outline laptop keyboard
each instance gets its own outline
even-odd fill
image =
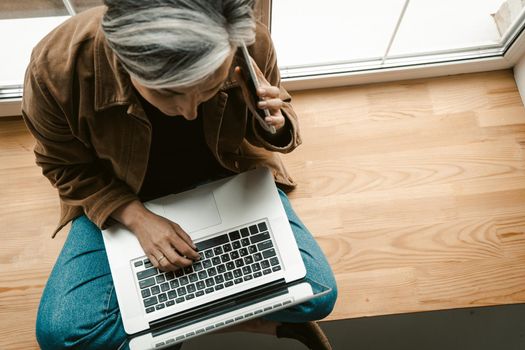
[[[171,272],[164,272],[155,268],[147,258],[141,258],[133,263],[146,314],[220,291],[272,273],[281,270],[281,264],[275,250],[273,241],[268,228],[266,221],[259,221],[216,236],[210,239],[196,243],[201,259],[190,266]]]

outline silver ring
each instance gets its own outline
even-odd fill
[[[167,257],[164,256],[164,255],[156,260],[160,263],[161,260]]]

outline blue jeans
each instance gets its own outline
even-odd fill
[[[116,349],[123,345],[127,348],[126,335],[123,326],[101,232],[87,217],[83,216],[74,220],[70,232],[48,280],[40,302],[36,325],[36,334],[38,342],[42,349]],[[315,240],[293,211],[286,195],[280,190],[280,195],[307,270],[307,278],[332,288],[332,293],[269,315],[265,319],[283,322],[303,322],[322,319],[332,311],[337,297],[336,283],[329,264]]]

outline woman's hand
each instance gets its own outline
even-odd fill
[[[251,59],[251,63],[255,70],[259,85],[257,90],[257,94],[262,101],[259,101],[257,107],[261,109],[268,109],[270,116],[265,116],[265,122],[269,125],[273,125],[277,131],[285,125],[285,119],[281,111],[284,102],[280,98],[280,89],[275,86],[271,86],[253,59]],[[237,66],[235,69],[235,76],[241,87],[245,101],[247,101],[248,107],[253,114],[257,113],[253,105],[254,102],[247,86],[245,80],[249,74],[248,72],[243,72],[241,68]]]
[[[165,271],[172,271],[190,265],[200,257],[196,250],[196,247],[187,233],[177,224],[163,217],[157,215],[147,210],[140,201],[135,201],[121,207],[112,214],[112,217],[123,224],[136,235],[142,247],[149,259],[155,267]]]

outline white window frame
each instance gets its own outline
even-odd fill
[[[434,54],[439,61],[435,63],[423,63],[413,58],[402,58],[390,59],[380,68],[375,67],[370,62],[362,64],[362,67],[358,70],[350,70],[343,64],[304,68],[298,68],[293,71],[282,72],[283,77],[282,85],[290,91],[335,87],[404,80],[489,71],[513,68],[525,54],[525,29],[515,35],[516,28],[525,19],[525,15],[523,12],[508,33],[502,40],[505,44],[501,47],[489,47],[472,51],[466,50],[462,52]],[[21,100],[20,96],[22,89],[19,85],[9,87],[0,87],[0,117],[20,115]],[[257,17],[271,29],[271,0],[258,0],[256,6]]]

